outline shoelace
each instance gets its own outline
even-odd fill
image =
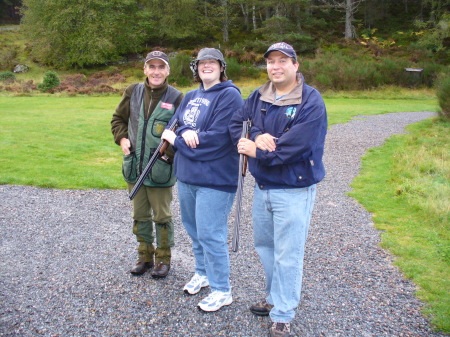
[[[200,274],[195,274],[194,276],[189,283],[198,283],[200,281],[202,276],[198,275]]]
[[[212,301],[215,302],[218,298],[223,297],[223,295],[224,293],[217,291],[212,292],[209,296],[208,296],[206,300],[208,301]]]

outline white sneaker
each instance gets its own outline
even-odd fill
[[[184,292],[192,295],[196,294],[200,291],[202,287],[206,287],[209,286],[209,282],[207,278],[207,276],[203,276],[196,273],[194,275],[188,283],[183,288]]]
[[[231,304],[233,300],[232,297],[231,292],[212,291],[211,294],[198,303],[199,308],[204,311],[211,312],[219,310],[222,307]]]

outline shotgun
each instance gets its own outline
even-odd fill
[[[159,158],[164,156],[164,153],[167,148],[169,144],[166,140],[162,140],[157,148],[139,177],[135,184],[135,185],[129,195],[130,200],[133,200],[139,189],[148,175]],[[178,124],[178,120],[176,118],[169,127],[170,130],[173,131],[175,130]]]
[[[233,231],[232,242],[232,251],[237,252],[239,245],[239,231],[241,220],[242,201],[244,182],[244,178],[246,174],[247,166],[247,161],[248,159],[246,155],[240,153],[239,160],[239,170],[238,183],[236,195],[235,220]],[[243,122],[243,126],[241,136],[241,138],[249,138],[249,133],[251,126],[251,122],[252,121],[248,120]]]

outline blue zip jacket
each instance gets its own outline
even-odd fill
[[[251,119],[252,123],[250,134],[250,139],[254,141],[257,135],[268,133],[276,138],[276,150],[272,152],[256,149],[256,158],[249,158],[249,169],[261,189],[277,189],[298,188],[310,186],[321,181],[325,175],[325,170],[322,159],[327,128],[327,117],[325,105],[320,94],[316,89],[304,84],[302,74],[297,74],[297,86],[288,94],[279,100],[275,100],[275,89],[270,81],[252,93],[245,102],[244,107],[234,114],[229,126],[230,131],[235,147],[240,138],[243,120]]]
[[[175,153],[175,174],[180,181],[189,184],[211,188],[229,192],[235,192],[237,187],[239,155],[236,148],[233,144],[228,129],[228,125],[234,112],[242,108],[243,102],[239,89],[230,81],[225,81],[205,90],[201,84],[199,89],[188,92],[181,102],[172,119],[179,119],[179,127],[175,132],[177,136],[174,143]],[[186,130],[193,130],[197,132],[200,144],[194,149],[189,147],[181,136]]]

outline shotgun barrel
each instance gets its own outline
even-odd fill
[[[238,183],[236,195],[235,218],[235,222],[233,230],[232,243],[232,250],[237,253],[239,246],[239,231],[241,222],[242,202],[244,182],[244,178],[246,174],[247,166],[247,161],[248,159],[246,155],[240,153],[239,160],[239,170]],[[252,121],[248,120],[243,122],[243,126],[241,136],[241,138],[249,138],[249,133]]]
[[[129,195],[130,200],[133,200],[139,189],[157,161],[158,159],[164,155],[164,152],[167,148],[169,144],[166,140],[162,140],[158,146],[144,169],[136,182],[132,190]],[[169,127],[170,130],[174,131],[178,125],[178,121],[176,118]]]

